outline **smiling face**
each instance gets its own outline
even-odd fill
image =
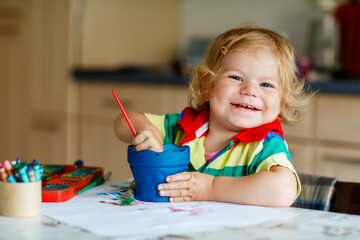
[[[232,51],[227,53],[216,76],[212,90],[209,95],[210,113],[210,127],[232,132],[238,132],[249,128],[253,128],[274,121],[279,114],[281,109],[280,104],[279,67],[270,50],[255,48],[242,51]]]

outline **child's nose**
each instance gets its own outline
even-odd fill
[[[245,95],[254,96],[252,97],[257,97],[258,91],[258,85],[252,82],[248,81],[249,82],[244,82],[241,86],[240,90],[240,94]]]

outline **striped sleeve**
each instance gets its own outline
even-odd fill
[[[299,178],[293,166],[290,161],[291,155],[288,151],[286,143],[282,139],[277,137],[273,137],[273,138],[265,140],[263,143],[263,148],[261,152],[256,156],[253,162],[253,171],[258,172],[265,171],[269,171],[271,167],[277,165],[282,166],[287,168],[293,172],[297,182],[297,196],[299,195],[301,190],[301,186]]]
[[[164,144],[170,143],[174,143],[178,132],[178,130],[176,126],[177,121],[179,120],[180,114],[171,114],[159,115],[155,114],[145,113],[145,115],[152,124],[160,131],[163,141]]]

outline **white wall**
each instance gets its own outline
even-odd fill
[[[179,15],[180,19],[179,34],[179,43],[182,50],[192,37],[201,36],[199,37],[208,36],[213,37],[233,27],[245,22],[249,22],[256,26],[268,28],[277,32],[287,37],[292,43],[295,49],[302,54],[306,52],[308,37],[308,28],[310,20],[316,11],[309,2],[313,0],[181,0],[179,3]]]

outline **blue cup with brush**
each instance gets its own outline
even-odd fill
[[[150,150],[145,150],[137,151],[131,144],[128,148],[128,160],[135,182],[135,197],[137,200],[151,202],[169,202],[169,197],[161,197],[157,188],[160,183],[165,183],[167,176],[182,172],[187,171],[190,160],[190,148],[187,146],[178,146],[174,144],[163,144],[163,152],[157,152]]]

